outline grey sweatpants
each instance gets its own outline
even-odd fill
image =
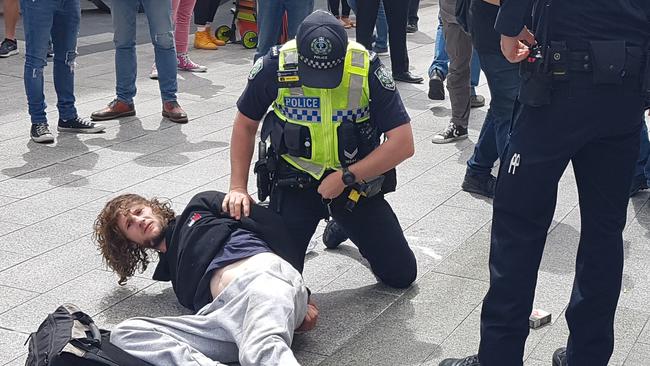
[[[117,325],[111,334],[111,342],[133,355],[154,365],[221,365],[225,363],[239,362],[242,366],[253,365],[299,365],[290,348],[294,331],[302,322],[306,314],[308,295],[301,276],[290,264],[276,256],[262,256],[263,260],[236,278],[210,303],[193,315],[152,318],[132,318]]]

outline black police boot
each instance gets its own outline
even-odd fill
[[[484,175],[476,175],[466,172],[464,179],[461,186],[462,190],[472,193],[478,194],[484,196],[488,198],[494,198],[496,179],[497,178],[490,174]]]
[[[470,356],[460,359],[449,358],[444,360],[439,363],[439,366],[479,366],[481,365],[478,358],[478,355],[472,355],[474,356]]]
[[[562,347],[557,349],[554,353],[552,357],[552,365],[555,366],[566,366],[568,365],[567,361],[566,352],[566,347]]]
[[[341,243],[348,239],[348,236],[340,225],[339,225],[333,220],[328,221],[324,231],[322,239],[325,246],[329,249],[334,249],[338,247]]]
[[[633,196],[642,190],[648,189],[647,181],[645,175],[640,175],[633,178],[632,183],[630,189],[630,197]]]

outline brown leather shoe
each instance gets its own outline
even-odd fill
[[[178,123],[187,123],[188,119],[187,115],[181,107],[177,101],[169,101],[163,103],[162,116],[169,119],[170,121]]]
[[[94,121],[100,121],[114,119],[122,117],[133,116],[136,114],[134,104],[127,104],[127,103],[117,99],[115,99],[109,103],[108,106],[100,110],[96,111],[91,114],[91,119]]]

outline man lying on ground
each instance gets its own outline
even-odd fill
[[[129,319],[117,325],[111,333],[111,342],[133,355],[154,365],[218,365],[235,362],[245,365],[299,365],[290,348],[295,331],[311,330],[315,325],[319,311],[312,301],[294,262],[302,257],[291,252],[293,247],[290,236],[279,217],[265,208],[254,206],[250,216],[235,220],[220,210],[224,194],[208,190],[194,196],[180,216],[176,216],[170,206],[155,199],[148,200],[135,194],[124,194],[109,201],[99,215],[94,226],[94,237],[108,266],[119,275],[121,285],[138,270],[145,271],[151,250],[158,251],[159,261],[153,276],[153,280],[170,281],[181,305],[198,312],[194,315],[147,318],[141,317]]]

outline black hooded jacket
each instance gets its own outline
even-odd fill
[[[303,267],[302,256],[285,226],[280,216],[269,210],[258,205],[252,205],[250,215],[239,220],[233,219],[221,209],[224,193],[215,191],[207,191],[195,195],[181,214],[168,224],[165,234],[167,249],[166,253],[160,253],[160,259],[152,279],[162,281],[171,281],[175,293],[180,303],[191,310],[196,311],[212,301],[208,281],[201,281],[209,264],[226,244],[234,230],[241,228],[254,232],[267,244],[272,251],[280,256],[300,271]]]

